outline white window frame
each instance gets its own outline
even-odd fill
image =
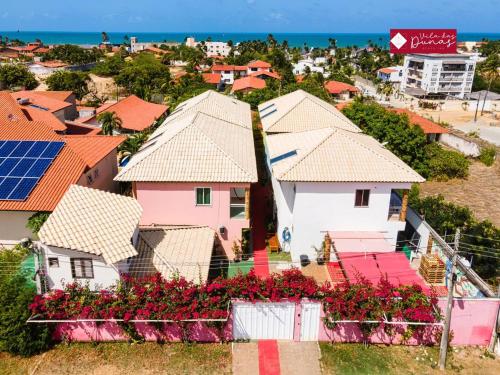
[[[246,188],[242,187],[234,187],[230,188],[230,199],[231,201],[231,190],[235,189],[242,189],[243,191],[244,199],[244,203],[237,203],[235,204],[230,202],[229,213],[230,219],[233,220],[246,220],[245,215],[246,207],[247,203],[245,199],[246,195]],[[231,208],[234,208],[244,208],[244,213],[243,217],[231,216]]]
[[[212,188],[210,187],[204,187],[200,186],[202,187],[195,187],[194,191],[195,197],[195,205],[198,206],[212,206],[212,197],[213,199],[212,192]],[[206,204],[205,203],[199,204],[197,200],[197,195],[198,197],[197,190],[200,189],[209,189],[210,193],[210,203]]]

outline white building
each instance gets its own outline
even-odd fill
[[[130,51],[131,53],[135,53],[143,51],[149,48],[154,47],[157,45],[163,44],[169,46],[176,46],[179,44],[175,42],[139,42],[138,38],[134,36],[130,38]]]
[[[218,41],[205,41],[204,43],[205,51],[207,56],[220,56],[227,57],[230,52],[232,47],[226,42]],[[187,37],[186,40],[185,45],[192,48],[195,48],[203,43],[197,42],[194,37]]]
[[[120,272],[128,272],[130,258],[138,254],[134,246],[137,242],[139,233],[138,226],[142,212],[139,202],[132,198],[76,185],[72,185],[39,231],[39,248],[42,254],[43,263],[41,267],[46,277],[46,289],[62,289],[64,284],[79,281],[88,282],[91,289],[96,290],[114,285],[120,278]]]
[[[378,78],[385,82],[396,83],[397,83],[401,82],[403,74],[403,67],[401,66],[394,66],[392,67],[388,67],[379,69],[377,72],[377,78]]]
[[[463,99],[465,95],[471,92],[476,62],[470,56],[462,54],[410,54],[405,56],[403,72],[401,84],[401,90],[408,94],[416,96],[422,96],[431,94],[448,97],[454,97]]]
[[[305,60],[300,60],[295,64],[293,66],[293,73],[296,75],[300,75],[305,74],[305,73],[307,69],[305,68],[309,68],[310,72],[316,72],[320,73],[324,75],[325,71],[324,67],[322,66],[316,66],[313,60],[311,59],[303,59]]]
[[[336,236],[343,239],[347,236],[368,244],[376,239],[373,246],[385,248],[368,248],[367,251],[394,251],[399,231],[404,231],[406,224],[405,219],[408,190],[413,182],[424,182],[423,178],[371,137],[361,133],[360,129],[328,103],[301,91],[292,93],[259,105],[260,117],[266,134],[265,141],[268,166],[271,173],[275,200],[278,237],[282,248],[291,251],[292,259],[297,262],[303,254],[311,260],[316,259],[317,249],[321,249],[324,233],[330,233],[335,243]],[[402,201],[395,193],[396,189],[404,191]]]

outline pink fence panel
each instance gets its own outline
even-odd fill
[[[224,341],[228,341],[232,340],[232,320],[231,317],[219,328],[203,322],[187,322],[185,331],[179,323],[163,323],[161,329],[151,323],[143,322],[139,322],[133,323],[135,327],[136,332],[147,341],[162,341],[175,342],[182,341],[185,335],[188,341],[203,342],[220,342],[221,335]],[[69,323],[58,323],[55,328],[53,336],[55,340],[59,341],[82,342],[98,342],[121,341],[128,341],[129,337],[120,325],[115,322],[106,322],[102,323],[92,322],[73,322]]]
[[[453,334],[452,344],[459,345],[476,345],[485,346],[489,344],[493,330],[496,325],[498,311],[500,304],[500,300],[493,298],[483,299],[454,299],[453,306],[451,324],[451,330]],[[443,313],[446,311],[446,299],[440,299],[438,303]]]

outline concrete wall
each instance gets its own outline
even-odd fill
[[[0,211],[0,245],[8,246],[18,243],[21,239],[29,237],[29,238],[33,237],[33,233],[26,226],[28,219],[36,212],[28,211]]]
[[[43,266],[46,272],[47,287],[50,289],[63,289],[64,285],[76,281],[83,283],[89,282],[89,287],[93,290],[98,290],[109,287],[116,284],[119,279],[119,270],[122,272],[127,272],[128,268],[127,262],[122,262],[115,265],[107,265],[102,257],[82,252],[43,245],[39,243],[39,247],[43,255]],[[94,278],[90,279],[73,279],[71,269],[71,258],[81,258],[92,259],[93,266]],[[49,267],[48,258],[57,258],[59,263],[59,267]]]
[[[409,189],[411,184],[401,183],[388,184],[384,183],[338,183],[280,182],[273,179],[273,185],[277,210],[278,226],[278,235],[281,242],[283,229],[287,226],[291,234],[290,248],[293,260],[298,261],[302,254],[308,255],[310,259],[316,259],[316,252],[314,247],[320,248],[325,231],[375,231],[386,232],[386,239],[395,245],[398,232],[404,230],[405,222],[388,220],[391,194],[392,189]],[[356,189],[370,189],[369,207],[354,207]]]
[[[440,142],[461,152],[467,156],[478,157],[480,154],[480,146],[476,143],[451,133],[447,133],[445,134],[441,134],[440,138]]]
[[[115,149],[92,168],[82,175],[78,181],[78,185],[112,192],[116,192],[119,184],[112,179],[118,174],[117,155],[117,150]]]
[[[249,219],[230,218],[230,188],[250,188],[250,184],[246,183],[170,183],[136,182],[136,197],[143,209],[143,214],[141,220],[142,225],[162,224],[167,225],[205,225],[215,230],[218,234],[224,248],[229,255],[233,241],[240,241],[242,228],[249,228]],[[211,205],[205,206],[196,206],[195,187],[208,187],[212,189],[212,196]],[[218,229],[223,225],[226,229],[226,233],[222,235]]]

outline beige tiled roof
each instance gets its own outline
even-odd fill
[[[251,112],[249,104],[235,99],[212,90],[209,90],[203,93],[183,102],[176,107],[159,128],[158,130],[166,126],[170,123],[180,118],[200,112],[243,127],[250,129],[252,128]]]
[[[40,230],[38,234],[41,242],[46,245],[69,249],[102,256],[107,264],[111,264],[128,258],[137,255],[137,252],[131,243],[131,239],[138,225],[143,210],[135,199],[120,195],[76,185],[71,185],[66,193]]]
[[[178,182],[257,182],[256,162],[251,124],[249,128],[209,114],[204,111],[194,111],[190,114],[178,117],[173,121],[166,123],[153,134],[140,150],[121,171],[115,179],[119,181]],[[225,116],[232,111],[229,107]]]
[[[355,133],[339,129],[326,128],[305,132],[268,135],[266,139],[270,160],[296,150],[296,155],[291,155],[273,163],[272,168],[273,175],[279,180],[286,181],[341,182],[424,182],[423,178],[417,173],[373,138],[361,133]]]
[[[139,235],[138,249],[139,253],[138,257],[133,259],[130,269],[131,274],[138,277],[147,275],[156,272],[160,272],[164,278],[170,278],[176,274],[196,283],[207,281],[213,249],[214,247],[215,231],[207,227],[168,227],[156,228],[152,228],[142,228]]]
[[[361,130],[332,105],[302,90],[298,90],[264,103],[258,106],[261,120],[264,131],[268,133],[276,133],[299,132],[327,128],[338,128],[354,132],[361,132]]]

